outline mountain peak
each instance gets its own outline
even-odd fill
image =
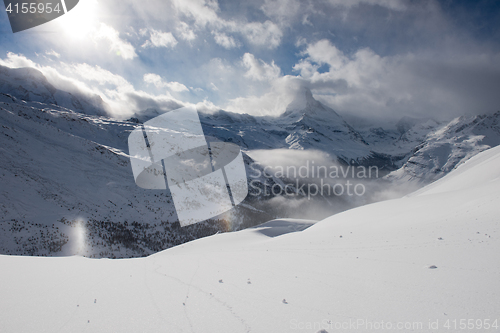
[[[307,102],[312,102],[312,101],[316,102],[316,101],[313,97],[311,90],[309,88],[305,88],[305,97]]]
[[[321,105],[321,103],[314,99],[314,98],[310,89],[309,88],[305,88],[300,90],[291,103],[287,106],[285,114],[286,113],[291,113],[295,111],[301,111],[316,106]]]
[[[287,107],[285,112],[282,116],[286,118],[290,117],[299,119],[306,118],[314,119],[322,123],[327,121],[330,125],[337,124],[343,124],[346,126],[350,127],[340,115],[336,113],[333,109],[323,104],[314,98],[310,89],[308,88],[304,88]]]

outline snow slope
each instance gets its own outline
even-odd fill
[[[272,231],[273,225],[203,238],[169,249],[146,258],[117,260],[97,260],[78,257],[44,258],[0,256],[0,309],[1,332],[331,332],[341,331],[366,332],[457,332],[462,321],[474,327],[469,332],[500,332],[500,225],[498,218],[500,198],[500,146],[476,155],[440,180],[411,196],[364,206],[332,216],[302,231],[290,232],[298,225],[304,226],[308,221],[290,221],[290,228],[284,228],[283,221],[274,224],[279,230]]]
[[[138,125],[130,122],[114,120],[106,117],[80,113],[52,104],[37,102],[28,102],[0,93],[8,102],[0,101],[0,253],[7,254],[42,255],[72,255],[77,254],[93,257],[125,257],[144,256],[193,239],[238,227],[239,222],[252,225],[269,220],[270,216],[247,207],[240,206],[228,215],[185,229],[176,225],[177,217],[170,197],[166,191],[141,189],[135,184],[129,160],[127,142],[128,134]],[[85,225],[88,243],[92,245],[82,248],[77,241],[81,223]],[[247,221],[257,219],[251,223]]]

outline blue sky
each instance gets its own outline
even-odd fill
[[[79,4],[65,16],[30,30],[12,34],[5,11],[0,17],[0,64],[15,67],[31,66],[40,69],[57,88],[99,95],[109,104],[111,113],[118,117],[127,117],[135,112],[149,108],[168,110],[183,104],[197,104],[199,108],[228,110],[253,114],[278,115],[303,87],[311,88],[314,96],[342,114],[383,122],[404,116],[446,118],[469,113],[486,113],[500,110],[500,13],[498,1],[486,0],[473,1],[433,0],[412,1],[402,0],[320,0],[312,1],[290,0],[231,1],[225,0],[158,0],[140,1],[118,0],[80,0]]]

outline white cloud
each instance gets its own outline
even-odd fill
[[[258,95],[257,94],[253,95],[243,96],[232,99],[225,105],[225,109],[236,112],[257,115],[271,115],[276,116],[284,112],[286,107],[294,98],[296,94],[304,84],[302,78],[294,76],[282,76],[272,81],[269,88],[265,89],[265,93]]]
[[[0,59],[0,65],[13,68],[30,67],[35,68],[39,67],[36,63],[31,60],[20,54],[16,54],[12,52],[7,52],[7,58],[5,59]]]
[[[111,84],[117,87],[122,86],[131,86],[131,84],[121,76],[114,74],[109,71],[102,68],[98,66],[92,66],[85,63],[80,64],[64,65],[66,69],[67,69],[78,75],[85,80],[98,82],[100,85]]]
[[[108,43],[110,51],[114,52],[118,55],[125,59],[132,59],[138,56],[136,55],[135,49],[129,42],[122,40],[119,36],[119,32],[112,27],[102,23],[99,28],[93,36],[94,40],[104,40]]]
[[[143,48],[152,47],[174,47],[176,46],[178,42],[177,41],[171,32],[163,32],[158,30],[152,29],[151,28],[150,35],[150,40],[147,40],[142,46]]]
[[[219,89],[212,81],[209,86],[210,89],[214,91],[218,91]]]
[[[169,82],[165,82],[159,75],[151,73],[147,73],[149,74],[145,74],[143,78],[146,83],[152,84],[156,86],[158,88],[167,88],[171,90],[171,91],[178,92],[189,91],[189,90],[184,84],[177,82],[173,81]]]
[[[398,118],[404,115],[441,118],[445,119],[470,112],[483,113],[495,111],[500,101],[493,87],[500,81],[500,54],[487,56],[483,54],[453,54],[453,58],[446,54],[431,53],[427,54],[410,53],[403,55],[386,56],[382,57],[369,48],[360,49],[350,56],[345,55],[329,42],[323,40],[307,46],[306,51],[307,58],[300,61],[294,68],[299,71],[310,87],[317,93],[317,97],[339,111],[369,118]],[[331,65],[329,71],[320,73],[314,63]]]
[[[280,76],[277,69],[248,53],[243,56],[242,63],[246,70],[244,77],[259,83],[246,82],[245,90],[240,90],[240,95],[230,99],[224,106],[228,110],[253,114],[277,115],[283,112],[300,87],[306,86],[312,90],[316,98],[343,114],[355,115],[382,124],[388,119],[397,119],[405,115],[417,117],[430,117],[443,120],[469,113],[481,114],[496,111],[500,102],[497,89],[500,79],[500,53],[487,55],[481,52],[465,54],[435,52],[380,56],[369,48],[361,48],[349,55],[345,54],[329,41],[322,40],[305,45],[303,56],[294,66],[294,70],[300,72],[298,76]],[[330,67],[326,71],[318,71],[325,63]]]
[[[147,83],[155,85],[157,88],[161,88],[165,87],[164,83],[161,77],[161,76],[158,75],[153,73],[149,73],[144,75],[143,80]]]
[[[60,58],[60,54],[56,52],[53,50],[49,51],[46,51],[45,54],[49,56],[54,56],[52,57]]]
[[[293,70],[299,72],[302,77],[308,79],[312,77],[320,66],[312,63],[311,62],[307,60],[301,59],[298,63],[294,65]]]
[[[210,101],[206,99],[201,102],[195,104],[197,110],[198,110],[205,113],[212,113],[220,110],[221,109]]]
[[[266,46],[272,49],[277,47],[280,44],[283,34],[281,30],[277,25],[272,22],[268,20],[263,23],[255,22],[249,23],[245,25],[240,30],[250,43],[261,46]]]
[[[246,77],[259,81],[272,80],[279,77],[281,73],[280,68],[273,62],[269,64],[261,60],[256,59],[253,55],[249,53],[245,53],[242,59],[243,65],[247,68],[247,72],[245,74]]]
[[[299,0],[265,0],[263,5],[260,8],[268,17],[275,18],[282,20],[288,19],[294,16],[299,12],[300,8],[300,4]]]
[[[295,23],[305,25],[314,26],[314,18],[311,22],[312,17],[318,18],[325,15],[325,9],[332,11],[333,6],[335,11],[342,10],[349,10],[362,4],[374,6],[381,6],[396,11],[403,11],[407,9],[407,5],[405,0],[331,0],[311,1],[289,0],[264,0],[264,4],[260,6],[260,10],[268,17],[283,27],[291,26]],[[342,14],[347,16],[347,11]]]
[[[349,7],[347,8],[357,6],[361,4],[365,4],[374,6],[376,5],[399,11],[405,10],[407,7],[403,0],[351,0],[347,1],[343,0],[328,0],[327,2],[332,5],[336,6]]]
[[[283,34],[279,26],[269,20],[264,22],[240,22],[232,20],[225,20],[218,15],[219,9],[217,1],[207,0],[174,0],[173,3],[176,9],[183,14],[194,19],[196,24],[200,27],[210,26],[213,33],[218,44],[226,48],[233,48],[238,46],[238,42],[234,38],[227,35],[230,32],[242,34],[252,45],[265,46],[271,48],[275,48],[280,44]]]
[[[222,33],[215,31],[211,33],[213,33],[215,42],[219,45],[220,45],[227,49],[236,48],[240,46],[238,42],[233,38],[229,36],[228,36],[224,33]]]
[[[201,26],[205,26],[206,24],[215,22],[219,19],[217,14],[218,8],[219,10],[217,1],[207,0],[173,0],[173,3],[176,9],[180,12],[195,19],[196,23]]]
[[[347,57],[328,40],[324,39],[326,40],[321,40],[313,44],[308,45],[305,53],[309,55],[310,60],[317,63],[322,64],[328,64],[332,70],[338,69],[342,67],[347,61]]]
[[[313,27],[313,26],[312,22],[309,21],[309,17],[308,15],[304,15],[302,20],[302,24],[304,25],[308,25],[312,27]]]
[[[167,89],[168,87],[171,91],[178,92],[189,91],[189,89],[183,84],[175,81],[171,81],[166,83]]]
[[[193,31],[189,26],[187,23],[181,21],[178,26],[176,30],[177,33],[180,38],[184,40],[190,41],[195,39],[196,37],[195,33]]]

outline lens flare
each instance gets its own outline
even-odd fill
[[[61,29],[73,39],[81,39],[87,36],[96,28],[99,9],[98,2],[95,0],[81,0],[77,6],[72,10],[58,19]]]
[[[83,255],[86,253],[87,247],[87,236],[86,223],[84,219],[80,218],[75,221],[74,228],[73,236],[74,240],[73,253],[77,255]]]
[[[233,218],[232,214],[233,215],[231,211],[230,211],[221,215],[221,216],[219,219],[220,222],[222,226],[222,230],[225,232],[228,232],[233,231],[233,222],[232,224]]]

